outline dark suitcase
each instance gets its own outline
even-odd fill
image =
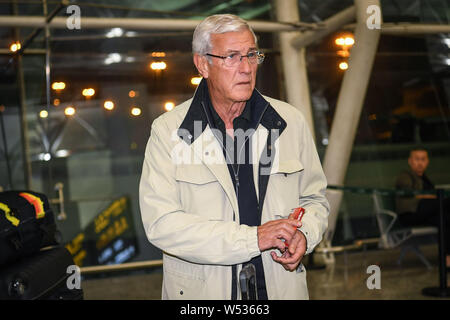
[[[73,259],[69,251],[64,247],[53,247],[48,249],[42,250],[32,256],[24,257],[14,263],[9,264],[0,268],[0,300],[34,300],[38,299],[49,300],[83,300],[83,292],[81,288],[72,288],[74,285],[68,285],[68,279],[75,274],[68,272],[68,267],[74,264]]]
[[[0,266],[10,263],[22,257],[38,252],[41,248],[58,243],[58,234],[53,213],[49,205],[47,197],[43,194],[31,191],[8,191],[4,192],[0,192]]]

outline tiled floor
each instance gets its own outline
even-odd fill
[[[439,286],[439,273],[437,265],[437,245],[423,246],[422,251],[434,267],[429,271],[412,252],[407,253],[400,267],[396,263],[400,250],[375,250],[359,251],[336,254],[334,265],[329,265],[323,270],[308,270],[307,275],[310,299],[400,299],[404,300],[419,299],[438,299],[422,295],[421,290],[426,287]],[[129,275],[116,275],[108,277],[84,280],[82,285],[86,299],[161,299],[162,268],[157,268],[152,270],[136,272]],[[369,283],[374,284],[374,272],[367,273],[367,268],[372,265],[379,266],[380,274],[380,289],[368,289],[367,282],[370,276]]]

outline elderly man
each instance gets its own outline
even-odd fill
[[[203,78],[192,98],[159,117],[153,122],[145,156],[140,184],[140,204],[143,224],[149,241],[163,251],[163,299],[241,299],[239,275],[244,265],[251,264],[255,267],[258,299],[308,299],[305,269],[301,263],[304,255],[310,253],[320,241],[327,226],[329,206],[325,196],[326,182],[312,137],[302,114],[295,108],[283,102],[263,96],[255,89],[257,66],[264,60],[264,55],[258,51],[256,35],[245,21],[234,15],[215,15],[207,18],[198,25],[193,36],[194,63]],[[306,210],[301,223],[291,215],[291,209],[301,206]]]

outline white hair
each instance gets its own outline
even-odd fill
[[[257,39],[255,33],[246,21],[235,15],[229,14],[218,14],[207,17],[203,20],[196,28],[193,35],[192,47],[193,53],[201,55],[205,55],[211,51],[212,47],[210,39],[210,34],[219,34],[228,32],[232,32],[241,31],[245,29],[249,30],[252,34],[254,38],[256,45],[257,43]]]

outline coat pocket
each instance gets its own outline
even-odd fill
[[[215,176],[208,168],[202,165],[184,165],[177,167],[175,177],[180,190],[179,195],[182,206],[185,211],[205,218],[209,220],[224,220],[228,217],[232,217],[224,189]]]
[[[193,300],[198,299],[203,296],[206,282],[202,266],[184,261],[181,260],[166,254],[164,254],[163,259],[164,276],[163,285],[163,298],[168,299],[174,299]]]
[[[176,172],[176,181],[183,182],[191,184],[200,185],[206,184],[214,182],[218,182],[216,178],[210,170],[205,167],[201,165],[183,165],[177,167]]]
[[[287,160],[281,161],[276,165],[272,167],[271,171],[271,175],[275,174],[283,174],[284,176],[305,170],[303,165],[299,160],[295,159],[290,159],[292,160]]]
[[[267,189],[265,206],[266,204],[270,213],[268,219],[278,218],[282,217],[287,218],[291,210],[299,205],[300,200],[300,184],[302,173],[304,169],[303,165],[298,159],[288,160],[280,161],[278,165],[272,168]]]

